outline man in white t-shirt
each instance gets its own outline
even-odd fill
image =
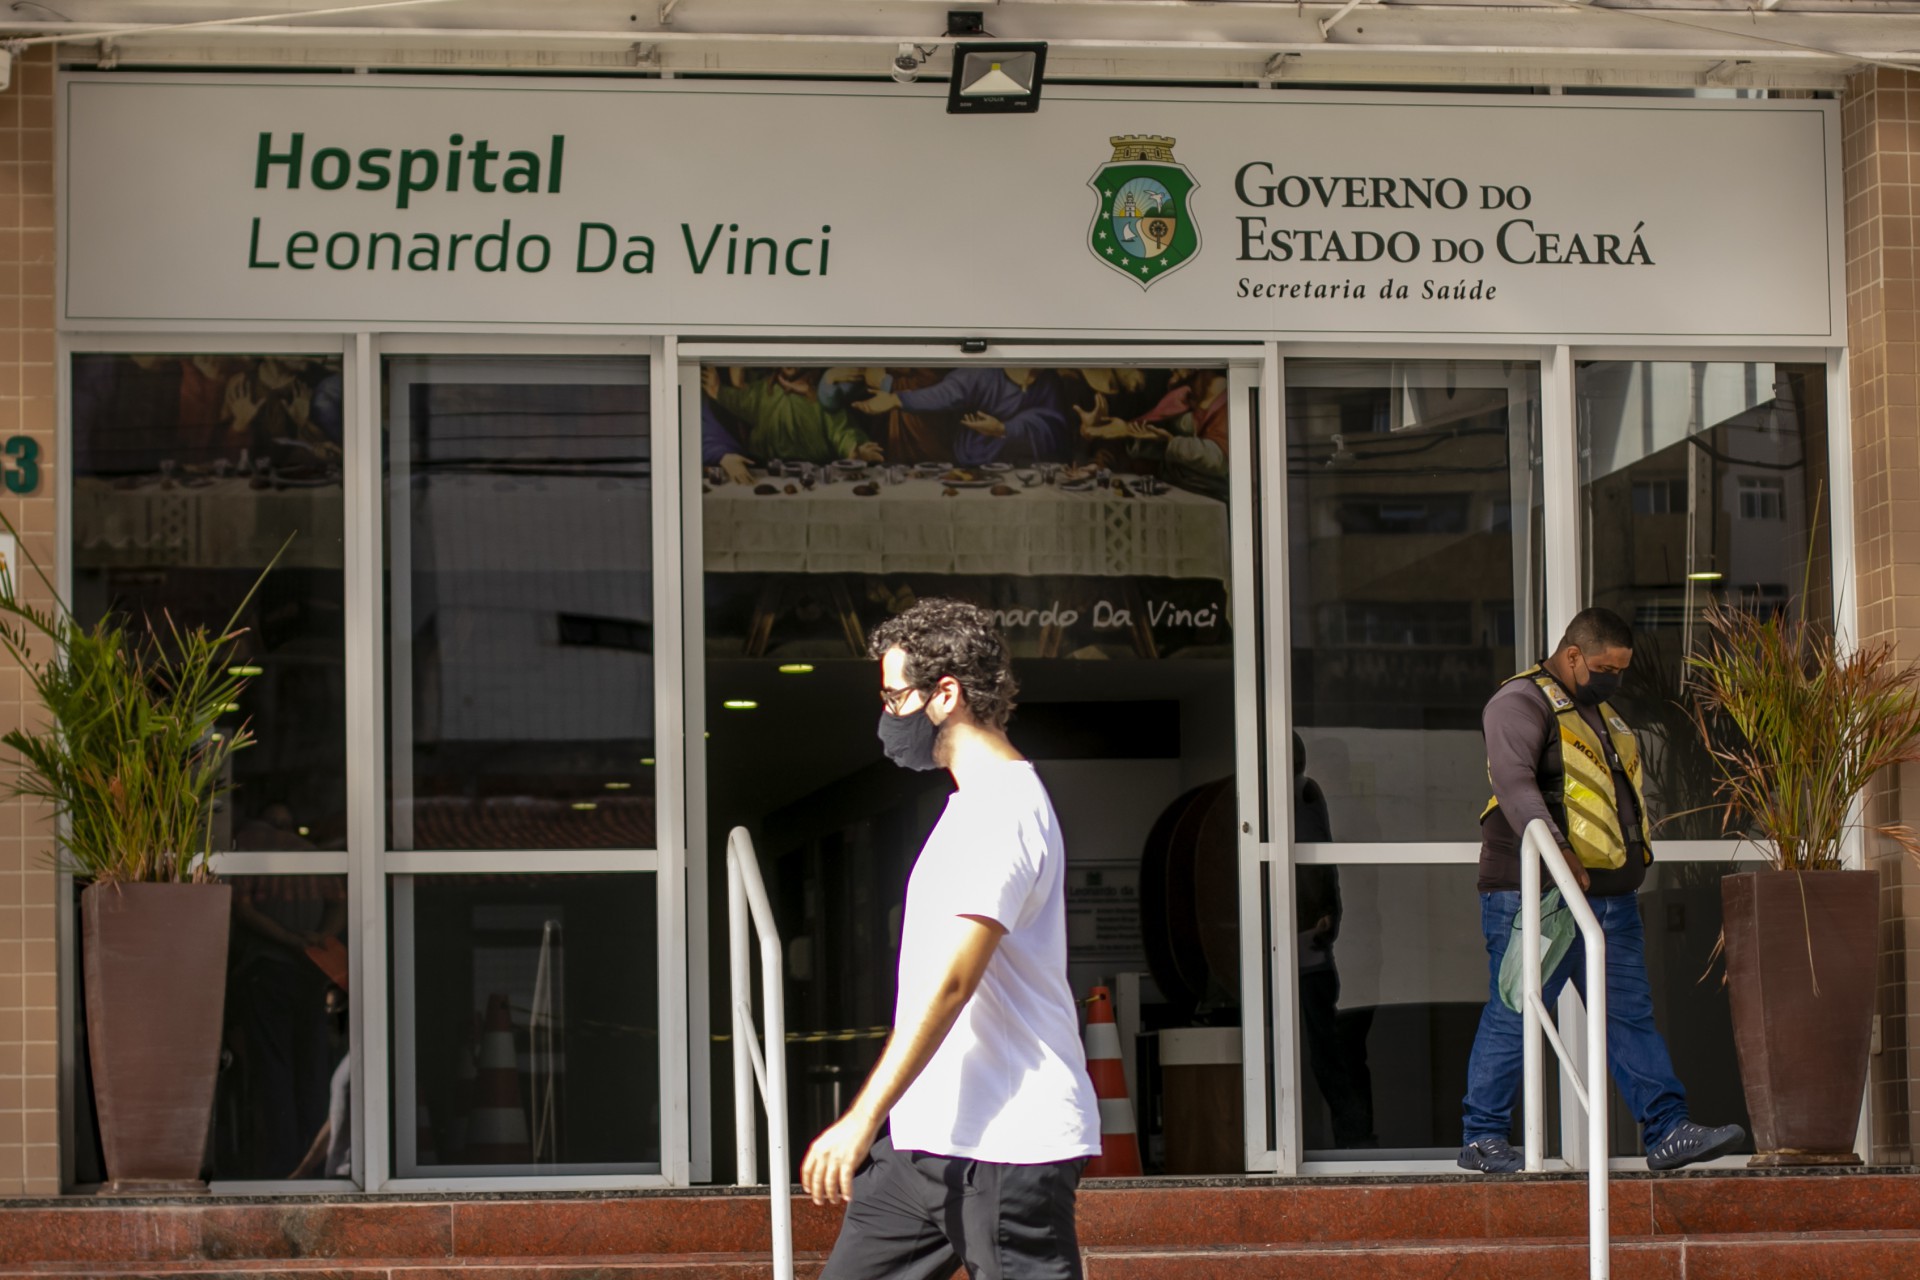
[[[903,924],[894,1028],[879,1062],[847,1113],[815,1141],[802,1163],[801,1184],[817,1203],[849,1201],[841,1232],[821,1280],[946,1280],[961,1263],[975,1280],[1077,1280],[1082,1274],[1073,1212],[1081,1166],[1100,1151],[1099,1117],[1067,976],[1063,844],[1043,783],[1004,733],[1016,690],[1007,647],[987,611],[955,601],[927,599],[876,628],[870,650],[881,660],[881,741],[890,760],[912,770],[947,769],[957,786],[910,875]]]

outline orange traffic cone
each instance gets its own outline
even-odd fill
[[[492,1164],[529,1163],[531,1159],[528,1123],[520,1092],[512,1028],[506,995],[494,992],[489,998],[474,1088],[474,1102],[469,1124],[467,1162]]]
[[[1138,1177],[1142,1172],[1134,1114],[1126,1087],[1118,1030],[1114,1020],[1111,994],[1105,986],[1094,987],[1085,1038],[1087,1065],[1100,1109],[1102,1154],[1085,1165],[1082,1177]]]

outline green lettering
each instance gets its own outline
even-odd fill
[[[530,273],[543,272],[549,265],[552,247],[546,237],[536,234],[524,238],[516,248],[516,259],[521,270]],[[537,243],[540,255],[537,266],[530,264],[528,258],[528,249]]]
[[[315,186],[323,190],[337,190],[345,185],[351,173],[352,161],[347,152],[337,147],[328,147],[316,152],[312,164],[312,176]],[[334,171],[329,174],[329,167]]]
[[[761,237],[747,239],[744,274],[752,275],[754,269],[755,249],[758,245],[766,246],[769,256],[768,271],[770,275],[778,275],[779,249],[777,242],[770,238]]]
[[[607,271],[615,260],[617,249],[617,237],[613,228],[607,224],[596,222],[583,222],[580,226],[577,253],[576,270],[580,273],[597,273]],[[590,265],[588,261],[588,244],[590,235],[601,235],[605,237],[605,258],[596,265]]]
[[[503,220],[500,231],[480,236],[475,243],[475,264],[482,272],[503,272],[507,270],[510,232],[510,220]],[[497,247],[498,252],[493,265],[489,265],[486,256],[490,245]]]
[[[286,258],[288,266],[297,270],[313,270],[313,263],[299,261],[297,256],[303,254],[310,257],[319,250],[319,240],[315,233],[308,231],[299,231],[290,236],[287,243]]]
[[[703,274],[707,264],[711,259],[721,233],[721,225],[716,223],[704,253],[695,248],[690,227],[683,223],[681,228],[693,269],[695,274]]]
[[[407,208],[412,194],[431,190],[435,186],[439,172],[438,154],[429,149],[404,149],[400,156],[398,208]]]
[[[391,269],[397,272],[400,268],[401,242],[397,233],[385,232],[376,232],[369,239],[367,250],[367,264],[369,271],[376,268],[378,248],[383,240],[392,242]]]
[[[297,132],[291,134],[291,149],[283,153],[272,153],[272,134],[263,132],[259,135],[255,185],[257,189],[267,187],[270,169],[276,165],[285,165],[288,170],[288,189],[297,189],[300,184],[300,173],[304,143],[304,134]]]
[[[258,247],[261,219],[256,216],[252,221],[249,255],[249,269],[279,269],[280,263],[273,261],[260,261]]]
[[[376,148],[361,152],[358,161],[359,170],[366,176],[356,183],[357,190],[383,190],[391,183],[391,169],[384,161],[392,157],[391,149]]]
[[[502,176],[502,188],[511,193],[537,193],[540,185],[540,158],[532,151],[516,150],[508,154],[509,166]]]
[[[14,464],[4,477],[5,489],[15,494],[26,495],[36,491],[40,481],[39,444],[29,436],[14,436],[7,440],[4,447],[6,453],[12,456]]]

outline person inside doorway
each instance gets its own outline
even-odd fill
[[[1503,1002],[1498,979],[1520,904],[1519,834],[1535,819],[1547,820],[1606,935],[1607,1058],[1621,1095],[1641,1126],[1649,1169],[1671,1170],[1717,1157],[1738,1145],[1746,1135],[1739,1125],[1705,1127],[1688,1118],[1686,1098],[1655,1020],[1637,894],[1652,858],[1637,743],[1630,728],[1609,703],[1633,657],[1633,635],[1625,621],[1609,610],[1591,607],[1575,616],[1551,657],[1502,683],[1482,713],[1493,798],[1483,811],[1479,880],[1482,922],[1490,965],[1489,993],[1470,1058],[1459,1166],[1486,1173],[1517,1173],[1525,1160],[1509,1143],[1514,1098],[1522,1076],[1522,1017]],[[1585,949],[1575,946],[1543,985],[1543,1002],[1551,1007],[1569,978],[1585,996]]]
[[[1100,1120],[1067,976],[1064,846],[1051,801],[1033,766],[1012,745],[1004,731],[1016,692],[1008,646],[986,609],[930,598],[876,627],[869,648],[881,663],[879,736],[891,761],[911,770],[946,769],[957,786],[908,878],[893,1032],[879,1061],[847,1113],[817,1138],[802,1161],[801,1184],[816,1203],[849,1203],[822,1280],[944,1280],[963,1264],[968,1274],[1012,1280],[1077,1280],[1082,1275],[1073,1209],[1082,1165],[1100,1152]]]
[[[1296,940],[1301,1018],[1310,1070],[1330,1113],[1334,1146],[1345,1149],[1377,1148],[1367,1039],[1373,1019],[1372,1008],[1340,1010],[1341,982],[1334,951],[1344,913],[1338,865],[1301,862],[1295,869]],[[1304,844],[1333,841],[1330,811],[1322,788],[1306,771],[1307,753],[1304,740],[1297,731],[1292,735],[1294,784],[1294,839]]]

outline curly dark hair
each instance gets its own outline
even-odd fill
[[[987,727],[1003,730],[1014,709],[1018,686],[1012,674],[1010,650],[988,609],[950,599],[924,599],[878,626],[870,636],[869,651],[877,659],[896,647],[905,654],[905,677],[913,688],[928,690],[949,675],[959,684],[971,716]]]

